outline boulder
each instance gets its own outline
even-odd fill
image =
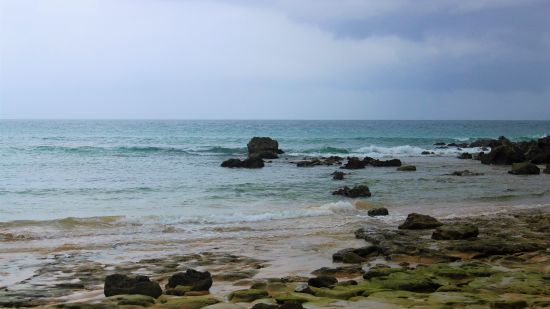
[[[388,209],[383,207],[379,207],[381,208],[375,208],[368,210],[368,215],[371,216],[385,216],[389,214]]]
[[[253,137],[247,145],[249,158],[268,159],[273,159],[278,158],[278,154],[282,152],[279,148],[278,142],[270,137]]]
[[[318,276],[320,277],[310,278],[308,281],[308,285],[310,286],[319,288],[330,287],[338,283],[338,281],[335,277],[327,276]]]
[[[416,213],[410,213],[403,224],[399,225],[398,229],[430,229],[438,227],[444,225],[436,219],[430,216]]]
[[[540,174],[540,170],[537,165],[534,164],[530,162],[523,162],[521,163],[513,163],[512,166],[512,170],[508,172],[511,174],[518,175],[535,175]]]
[[[264,167],[264,161],[260,158],[250,158],[242,160],[234,158],[224,161],[221,165],[221,167],[234,168],[260,168]]]
[[[123,295],[125,294],[132,295],[136,294],[150,296],[157,299],[162,293],[162,289],[158,283],[150,280],[148,276],[132,276],[132,277],[121,274],[112,274],[105,277],[104,292],[105,296],[108,297],[116,295]]]
[[[412,165],[404,165],[399,167],[398,166],[397,171],[416,171],[416,166]]]
[[[459,154],[457,158],[460,159],[472,159],[472,154],[465,152],[463,153],[460,154],[460,156]]]
[[[340,250],[333,254],[332,259],[333,257],[333,262],[339,262],[352,264],[364,262],[365,258],[379,255],[383,249],[376,245],[367,246],[358,248],[348,248]]]
[[[521,150],[517,147],[510,144],[502,145],[493,148],[488,154],[481,156],[481,161],[483,164],[508,165],[525,161],[525,156]]]
[[[167,283],[166,288],[175,288],[179,286],[188,287],[189,291],[208,291],[212,284],[212,276],[208,271],[202,272],[191,269],[189,269],[185,272],[180,272],[173,275],[169,278]]]
[[[364,161],[356,157],[348,157],[348,159],[347,163],[341,168],[346,169],[362,169],[366,167],[366,165]]]
[[[432,239],[439,240],[456,240],[472,238],[477,237],[479,231],[477,227],[473,225],[469,224],[453,224],[451,225],[443,225],[436,228],[432,235]]]
[[[337,171],[333,173],[332,172],[333,178],[333,180],[343,180],[345,175],[345,173],[343,172]]]
[[[332,195],[340,195],[353,198],[362,197],[370,197],[371,193],[368,186],[364,185],[359,185],[352,188],[345,186],[333,192],[332,191]]]

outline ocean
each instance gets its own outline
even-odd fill
[[[345,246],[353,225],[398,222],[411,212],[419,212],[443,218],[491,213],[512,208],[531,208],[550,205],[550,175],[518,176],[508,174],[509,167],[483,165],[478,161],[457,159],[458,153],[480,149],[437,148],[433,143],[468,143],[480,138],[496,138],[503,135],[515,141],[535,139],[550,134],[550,121],[263,121],[141,120],[1,120],[0,128],[0,286],[9,286],[10,291],[41,289],[48,296],[63,278],[47,271],[49,265],[58,264],[61,257],[74,269],[93,263],[104,265],[185,252],[220,250],[270,259],[279,256],[281,264],[268,268],[273,276],[288,272],[304,276],[330,258],[329,249]],[[401,172],[393,168],[369,167],[359,170],[349,170],[344,181],[333,181],[331,175],[338,166],[297,167],[296,162],[306,157],[332,155],[401,159],[406,164],[416,165],[417,172]],[[246,156],[246,144],[253,136],[269,136],[277,140],[285,153],[281,158],[268,161],[263,169],[232,169],[219,167],[228,158]],[[330,194],[338,187],[359,185],[369,185],[372,197],[356,200]],[[367,217],[367,207],[382,206],[389,209],[390,216],[377,218]],[[448,174],[465,169],[484,174],[476,177],[457,177]],[[322,246],[326,251],[313,250],[313,246]],[[435,152],[430,155],[422,155],[423,151]]]

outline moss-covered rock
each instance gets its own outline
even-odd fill
[[[235,302],[251,302],[255,300],[264,298],[268,297],[268,293],[266,290],[256,289],[245,289],[243,290],[238,290],[231,293],[228,297],[230,301]]]
[[[213,297],[207,296],[186,296],[180,297],[163,295],[158,299],[156,304],[149,308],[182,309],[197,309],[212,305],[220,302],[221,301]]]
[[[110,303],[118,306],[127,305],[132,305],[146,307],[150,306],[155,304],[155,299],[152,297],[144,295],[119,295],[115,296],[109,297],[102,302],[106,303]]]

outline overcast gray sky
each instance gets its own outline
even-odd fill
[[[270,1],[100,0],[0,0],[0,118],[96,118],[295,119],[550,119],[550,0],[288,0]]]

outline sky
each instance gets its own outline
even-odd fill
[[[550,120],[550,0],[276,0],[272,1],[216,0],[187,1],[182,0],[0,0],[0,118],[7,119],[276,119],[531,119]]]

